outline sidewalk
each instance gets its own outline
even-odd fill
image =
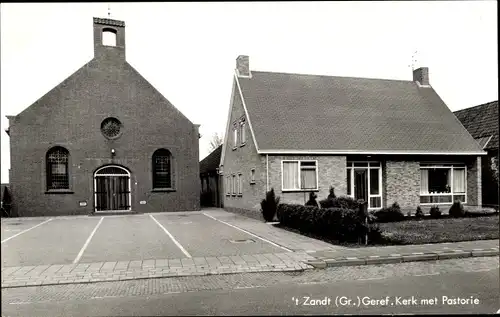
[[[397,263],[403,262],[424,261],[459,258],[487,256],[499,256],[499,240],[478,240],[461,242],[415,245],[409,245],[373,247],[346,248],[342,251],[340,256],[339,252],[322,251],[310,252],[309,255],[314,256],[317,260],[305,262],[317,268],[376,264]]]
[[[62,265],[49,265],[14,267],[2,267],[2,278],[1,287],[5,288],[48,285],[84,283],[131,280],[137,279],[171,277],[222,274],[257,272],[288,271],[302,271],[313,267],[303,262],[315,259],[304,252],[286,252],[284,253],[261,254],[234,256],[202,257],[175,259],[162,259],[138,261],[128,261],[72,264]]]

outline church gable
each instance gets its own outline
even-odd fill
[[[195,125],[175,107],[138,72],[125,60],[125,22],[115,20],[94,18],[94,58],[19,114],[11,118],[10,122],[11,128],[16,131],[16,126],[29,126],[34,129],[38,126],[42,126],[50,132],[50,126],[56,129],[61,121],[61,117],[69,118],[65,124],[76,125],[94,115],[104,114],[134,117],[133,121],[148,121],[151,116],[159,116],[164,119],[166,124],[173,125],[182,130],[192,130]],[[147,129],[148,125],[142,124],[143,128]],[[76,122],[71,122],[73,117]]]

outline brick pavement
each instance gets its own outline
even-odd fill
[[[88,263],[61,265],[52,265],[16,267],[8,267],[2,268],[2,288],[45,285],[82,283],[127,280],[181,276],[192,276],[222,274],[256,272],[291,271],[301,271],[312,267],[304,262],[315,258],[304,252],[285,253],[232,256],[183,258],[179,259],[162,259],[138,261],[129,261]]]

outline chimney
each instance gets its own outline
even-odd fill
[[[106,18],[97,18],[93,17],[94,39],[94,58],[99,59],[110,59],[122,61],[125,61],[125,25],[124,21],[114,20]]]
[[[429,72],[428,67],[420,67],[420,68],[413,70],[413,81],[417,82],[422,86],[428,86],[430,85],[429,80]]]
[[[244,55],[240,55],[236,60],[236,69],[238,77],[251,77],[251,75],[249,65],[249,56]]]

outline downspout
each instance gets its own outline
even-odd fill
[[[266,194],[269,190],[269,178],[268,161],[268,154],[266,154]]]

